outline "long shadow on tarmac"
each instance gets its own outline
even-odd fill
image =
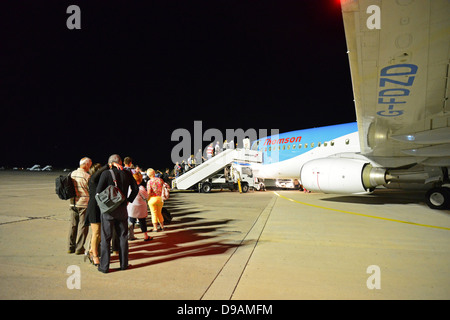
[[[410,191],[406,192],[402,191],[392,190],[384,191],[386,190],[376,190],[373,194],[353,195],[349,195],[339,196],[323,199],[322,201],[334,202],[347,203],[355,203],[371,205],[399,204],[421,204],[425,205],[424,200],[425,196],[425,192],[417,191]]]
[[[172,215],[173,219],[165,231],[156,233],[149,232],[149,235],[153,237],[153,240],[146,242],[142,240],[129,241],[129,269],[139,268],[175,260],[188,257],[222,254],[243,244],[237,243],[232,244],[217,240],[217,230],[223,230],[223,226],[234,220],[226,219],[210,221],[202,221],[204,218],[192,216],[202,212],[195,208],[190,208],[185,206],[186,204],[177,200],[175,196],[169,200],[168,208]],[[118,262],[118,256],[111,256],[111,263]],[[151,230],[151,217],[149,216],[147,220],[148,229]],[[140,229],[136,229],[136,234],[140,234]],[[178,208],[177,205],[183,205],[183,208]]]

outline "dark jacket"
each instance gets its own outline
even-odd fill
[[[114,167],[113,168],[114,173],[117,180],[117,185],[124,195],[128,195],[129,188],[131,188],[131,192],[126,201],[125,201],[116,209],[110,213],[103,214],[103,218],[110,220],[114,219],[119,220],[125,220],[128,218],[127,207],[128,202],[133,202],[139,191],[136,181],[132,175],[128,170],[120,170]],[[96,189],[96,193],[102,192],[106,187],[110,185],[115,185],[110,170],[105,170],[101,175]]]
[[[85,225],[88,226],[92,223],[101,223],[100,214],[100,210],[98,206],[96,201],[95,196],[97,192],[96,189],[102,172],[109,169],[109,165],[105,165],[100,168],[93,174],[89,180],[89,199],[88,206],[86,212]]]

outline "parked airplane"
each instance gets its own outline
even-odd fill
[[[350,64],[357,122],[339,125],[290,132],[260,139],[253,143],[252,149],[263,151],[263,164],[254,166],[255,175],[260,178],[299,178],[302,185],[308,190],[329,193],[369,193],[379,186],[394,188],[418,188],[427,190],[425,199],[430,208],[445,209],[450,207],[450,108],[448,104],[450,52],[450,0],[397,1],[387,0],[378,1],[376,6],[369,0],[342,0],[341,4]],[[380,23],[378,27],[369,23],[373,19],[379,19]],[[375,12],[379,16],[374,16],[367,12]]]

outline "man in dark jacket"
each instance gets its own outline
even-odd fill
[[[139,191],[137,184],[131,173],[127,170],[123,170],[122,161],[119,155],[115,154],[109,157],[108,164],[111,169],[114,173],[118,187],[127,198],[123,203],[112,212],[101,214],[101,242],[100,263],[98,270],[104,273],[109,272],[110,258],[110,246],[114,227],[119,239],[119,251],[120,269],[125,270],[128,266],[128,219],[127,206],[128,202],[133,202]],[[110,170],[105,170],[101,175],[95,192],[100,193],[110,185],[114,185],[114,181]],[[131,188],[131,193],[128,195],[129,188]]]

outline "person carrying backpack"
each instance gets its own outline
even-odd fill
[[[84,246],[89,229],[85,225],[85,215],[89,200],[89,189],[88,187],[90,176],[88,172],[92,164],[92,159],[85,157],[79,161],[79,168],[71,173],[70,175],[74,184],[76,196],[70,199],[70,226],[68,240],[68,253],[84,254],[85,250]]]

